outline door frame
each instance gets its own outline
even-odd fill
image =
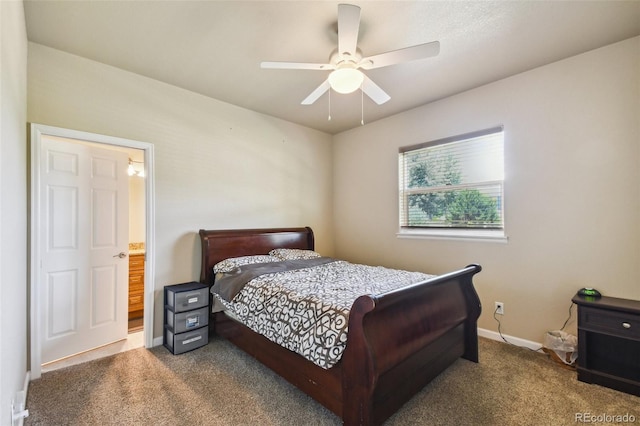
[[[42,161],[42,136],[53,136],[118,147],[138,149],[144,151],[145,174],[145,287],[144,300],[145,306],[143,320],[143,333],[145,348],[153,347],[154,284],[155,238],[154,168],[154,146],[150,143],[33,123],[30,123],[30,198],[29,219],[30,227],[29,232],[30,246],[29,279],[30,307],[28,330],[30,334],[30,379],[38,379],[41,375],[41,337],[44,330],[40,330],[42,308],[37,285],[41,280],[41,272],[39,266],[41,262],[40,250],[43,244],[38,226],[38,220],[43,208],[40,204],[40,168]]]

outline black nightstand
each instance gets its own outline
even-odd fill
[[[571,300],[578,305],[578,380],[588,383],[594,383],[624,392],[640,396],[640,301],[608,297],[597,298],[577,295]]]
[[[164,346],[174,354],[180,354],[203,346],[208,343],[209,295],[209,287],[205,284],[194,282],[172,285],[164,287]]]

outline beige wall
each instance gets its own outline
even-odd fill
[[[144,243],[146,238],[145,232],[146,228],[145,213],[145,183],[143,178],[136,176],[131,176],[129,179],[129,243]]]
[[[26,139],[27,87],[26,71],[27,67],[27,41],[24,14],[22,2],[10,2],[0,1],[0,205],[0,425],[10,424],[11,403],[16,396],[16,392],[22,389],[27,369],[27,266],[27,156]]]
[[[582,286],[596,287],[609,296],[640,299],[640,130],[640,37],[629,40],[555,63],[334,136],[334,209],[336,255],[350,260],[439,273],[471,263],[480,263],[484,269],[475,281],[483,306],[480,327],[497,332],[497,324],[492,317],[494,301],[505,302],[505,314],[502,318],[502,333],[541,343],[546,331],[560,328],[567,317],[571,297]],[[400,147],[500,125],[505,126],[505,219],[508,244],[498,243],[400,239],[396,237],[398,218],[397,152]],[[575,322],[569,327],[575,334]]]
[[[155,157],[156,266],[155,275],[156,300],[154,337],[162,336],[162,288],[166,285],[199,279],[200,258],[199,229],[289,226],[311,226],[316,234],[317,250],[333,255],[332,222],[332,147],[329,135],[231,105],[137,75],[30,42],[28,61],[28,121],[152,143]]]
[[[484,86],[332,137],[328,135],[188,92],[162,83],[35,44],[29,44],[28,121],[150,142],[155,145],[156,173],[156,336],[160,336],[162,286],[198,278],[199,248],[196,233],[199,228],[217,228],[309,225],[316,230],[318,251],[355,261],[441,273],[476,261],[484,266],[475,283],[485,308],[479,325],[487,330],[497,330],[491,314],[496,299],[505,303],[502,332],[524,339],[541,342],[545,331],[560,327],[566,318],[570,299],[581,286],[594,286],[607,295],[640,299],[640,288],[635,265],[640,258],[640,145],[638,124],[640,116],[640,38],[635,38]],[[499,125],[505,125],[506,147],[505,209],[508,243],[397,239],[397,147]]]

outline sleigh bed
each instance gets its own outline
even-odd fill
[[[381,424],[435,377],[460,357],[478,363],[477,320],[482,309],[472,282],[473,275],[481,271],[480,265],[470,265],[465,268],[382,294],[360,296],[354,302],[349,313],[346,346],[340,360],[329,369],[322,368],[304,357],[271,341],[242,324],[224,312],[212,313],[211,329],[257,359],[340,417],[345,425],[368,425]],[[243,256],[266,254],[277,248],[314,250],[314,236],[312,230],[308,228],[243,229],[239,230],[200,230],[202,253],[201,282],[214,285],[214,265],[225,259]]]

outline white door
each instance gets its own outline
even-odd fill
[[[126,338],[128,323],[128,176],[126,172],[128,161],[128,153],[105,149],[52,136],[43,135],[41,145],[40,180],[40,213],[37,232],[41,233],[41,271],[38,287],[41,303],[41,362],[46,363]]]

